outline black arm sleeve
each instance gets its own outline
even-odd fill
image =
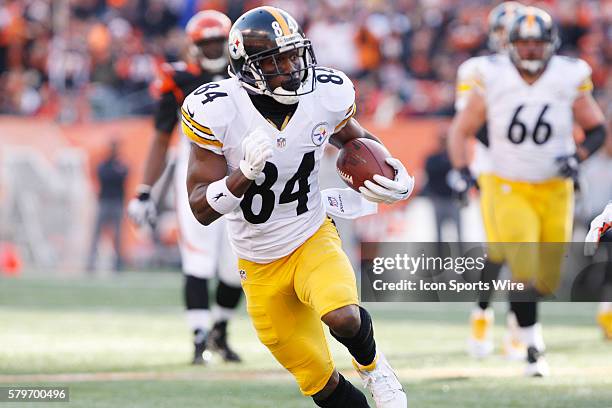
[[[169,92],[163,94],[156,109],[154,117],[154,125],[156,130],[171,133],[174,129],[178,121],[178,113],[179,105],[173,93]]]
[[[485,124],[477,131],[476,135],[476,139],[480,141],[484,146],[489,147],[488,133],[488,129],[486,124]]]
[[[589,152],[589,156],[593,154],[596,151],[604,144],[606,136],[607,131],[605,125],[601,124],[585,131],[585,139],[581,146]]]

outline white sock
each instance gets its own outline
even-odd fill
[[[518,323],[516,318],[516,314],[512,311],[508,311],[506,321],[507,319],[507,328],[511,338],[517,341],[522,342],[521,340]]]
[[[533,325],[526,327],[519,327],[520,338],[527,347],[533,346],[539,351],[545,351],[545,346],[540,325],[541,324],[537,323]]]
[[[216,304],[212,306],[212,319],[214,323],[220,322],[223,321],[228,321],[233,317],[235,313],[235,309],[226,308]]]
[[[211,314],[210,310],[206,309],[189,309],[186,314],[188,324],[193,331],[197,330],[201,330],[205,332],[209,332],[211,321]]]

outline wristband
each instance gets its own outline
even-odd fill
[[[229,213],[239,206],[241,199],[237,197],[231,192],[227,186],[226,181],[228,177],[227,176],[222,179],[215,181],[207,186],[206,197],[209,206],[218,213],[224,215]]]

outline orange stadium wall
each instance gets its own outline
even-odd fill
[[[45,120],[14,117],[1,117],[0,122],[0,160],[13,148],[28,148],[38,152],[51,163],[58,152],[67,148],[78,148],[85,153],[90,189],[82,193],[89,195],[91,207],[89,214],[95,214],[95,194],[98,188],[95,175],[97,166],[104,157],[111,141],[118,141],[120,156],[130,169],[126,187],[127,199],[131,196],[142,176],[144,162],[153,133],[152,120],[140,118],[93,123],[66,125],[61,125],[49,120]],[[392,153],[403,161],[410,172],[416,175],[419,181],[426,156],[438,146],[438,134],[446,128],[446,122],[439,119],[415,119],[394,122],[391,126],[382,127],[368,121],[362,121],[363,125],[382,139]],[[123,245],[128,260],[139,247],[141,241],[136,230],[128,223],[123,224]],[[3,189],[0,180],[0,200]],[[94,223],[91,215],[89,222]]]

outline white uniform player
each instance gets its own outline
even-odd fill
[[[449,139],[451,161],[457,169],[467,165],[466,141],[486,122],[493,169],[490,187],[492,192],[490,207],[497,243],[556,243],[552,245],[497,246],[512,273],[513,280],[524,283],[532,294],[528,299],[515,299],[516,293],[510,293],[511,307],[517,319],[520,337],[527,347],[527,363],[525,374],[529,376],[543,376],[548,374],[548,366],[543,356],[545,347],[537,317],[537,302],[540,297],[554,293],[559,284],[565,249],[560,243],[568,242],[571,237],[573,206],[573,183],[579,161],[584,160],[603,145],[606,134],[603,114],[591,95],[590,67],[582,60],[554,55],[559,42],[553,20],[544,10],[526,6],[515,19],[509,31],[508,55],[492,55],[479,64],[479,76],[474,79],[475,91],[470,94],[466,106],[455,119]],[[585,131],[585,140],[577,147],[573,137],[574,124],[578,124]]]
[[[193,141],[187,185],[191,207],[196,218],[206,226],[223,217],[227,217],[230,239],[239,259],[239,267],[249,315],[260,340],[283,366],[292,373],[303,394],[312,397],[319,407],[369,407],[365,396],[335,370],[321,322],[326,323],[333,337],[347,347],[353,358],[355,368],[372,394],[378,408],[404,408],[407,404],[406,395],[384,356],[376,350],[370,314],[359,306],[354,271],[342,249],[337,230],[327,217],[318,179],[321,160],[328,142],[339,148],[360,137],[378,140],[352,119],[356,109],[354,85],[342,72],[316,66],[313,48],[292,16],[280,9],[264,6],[249,11],[237,19],[230,33],[228,42],[232,78],[202,86],[187,97],[182,108],[183,132]],[[386,162],[396,170],[394,180],[377,175],[360,187],[361,194],[370,201],[391,203],[407,198],[415,182],[398,159],[388,158]],[[365,208],[356,200],[356,212],[345,211],[344,216],[355,215]],[[324,195],[332,208],[337,196]]]
[[[184,297],[188,323],[194,333],[194,364],[205,363],[204,352],[206,347],[217,349],[226,361],[239,361],[239,356],[228,347],[226,339],[227,322],[238,304],[241,296],[240,280],[236,270],[237,260],[229,245],[223,222],[205,228],[196,220],[189,206],[186,183],[190,146],[189,140],[182,136],[178,148],[174,178],[176,211],[180,233],[179,239],[182,267],[185,277]],[[169,143],[179,119],[180,106],[185,96],[202,84],[227,77],[226,69],[228,65],[226,43],[231,23],[228,17],[219,12],[209,10],[198,13],[191,18],[186,28],[186,33],[189,38],[192,61],[164,64],[154,86],[161,96],[154,116],[155,134],[145,166],[145,172],[138,196],[128,205],[128,213],[137,225],[155,224],[156,208],[150,196],[151,187],[159,178],[164,167]],[[216,290],[215,303],[211,311],[209,306],[208,281],[218,274],[219,280]],[[211,319],[214,323],[211,330]]]
[[[546,180],[558,176],[557,157],[575,154],[576,146],[573,137],[573,103],[584,87],[590,82],[591,70],[587,63],[582,60],[560,56],[553,56],[543,74],[534,84],[530,85],[523,80],[508,56],[498,55],[488,58],[487,63],[481,66],[481,77],[476,83],[483,91],[487,106],[487,120],[491,157],[495,165],[495,173],[507,179],[534,182]]]
[[[314,92],[302,96],[293,118],[282,131],[272,126],[256,109],[251,102],[247,93],[236,78],[232,78],[204,86],[187,97],[183,106],[183,129],[190,139],[199,146],[225,156],[230,171],[237,169],[243,157],[242,139],[257,128],[266,128],[266,132],[273,133],[276,139],[275,154],[255,183],[262,183],[260,192],[253,196],[245,195],[240,207],[226,215],[231,241],[236,254],[241,258],[258,263],[268,263],[291,253],[318,229],[325,218],[326,214],[318,184],[319,165],[330,136],[341,129],[355,112],[354,98],[355,94],[352,82],[342,72],[324,68],[316,68],[317,75],[332,78],[327,82],[319,82]],[[205,103],[202,107],[202,100],[206,100],[206,90],[229,94],[212,103]],[[210,129],[215,136],[208,135],[198,124]]]

